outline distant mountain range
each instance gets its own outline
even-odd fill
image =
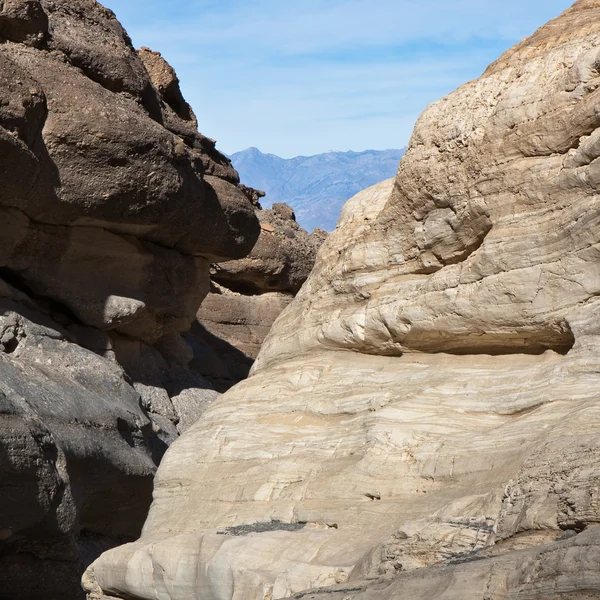
[[[313,156],[300,156],[290,159],[284,159],[272,154],[265,154],[256,148],[249,148],[230,157],[244,184],[265,191],[267,195],[262,203],[265,208],[276,202],[285,202],[294,209],[298,222],[309,231],[317,227],[330,231],[334,229],[344,203],[358,192],[381,181],[394,176],[405,150],[367,150],[363,152],[330,152]]]

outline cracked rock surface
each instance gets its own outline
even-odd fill
[[[583,600],[600,597],[600,505],[599,501],[600,463],[600,198],[598,194],[600,159],[600,1],[578,0],[572,8],[501,57],[479,78],[429,107],[420,118],[396,178],[359,194],[347,204],[338,227],[321,248],[312,275],[269,333],[250,378],[224,395],[169,449],[157,475],[152,507],[140,540],[105,553],[86,573],[83,581],[90,598],[240,600],[272,600],[291,597],[316,600],[477,599]],[[256,527],[270,522],[304,525],[298,531]],[[246,526],[257,529],[244,537],[218,533]]]
[[[229,160],[215,149],[215,142],[198,132],[196,117],[181,95],[176,74],[160,55],[145,49],[137,51],[112,12],[93,0],[3,0],[0,11],[0,597],[15,600],[75,600],[84,596],[79,582],[84,568],[104,550],[138,536],[151,500],[153,474],[166,449],[219,395],[208,381],[187,367],[194,353],[182,336],[191,326],[199,306],[209,290],[209,264],[244,257],[254,245],[261,229],[251,201],[254,191],[242,186]]]

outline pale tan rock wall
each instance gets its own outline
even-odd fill
[[[153,505],[140,541],[107,553],[88,570],[84,582],[91,596],[219,600],[274,600],[288,597],[344,600],[443,599],[580,599],[600,597],[598,570],[600,398],[600,249],[597,129],[600,125],[600,2],[582,2],[501,58],[480,78],[429,107],[420,118],[396,178],[360,194],[348,203],[337,229],[322,248],[310,278],[278,320],[261,351],[253,375],[219,400],[167,453],[156,480]]]
[[[595,225],[599,217],[596,177],[598,152],[595,148],[599,77],[595,7],[581,15],[579,10],[560,20],[559,37],[550,39],[542,49],[527,44],[509,53],[482,77],[429,107],[418,122],[391,196],[372,225],[343,228],[332,239],[293,311],[267,344],[259,361],[263,364],[321,346],[379,353],[399,354],[412,351],[489,352],[563,350],[572,342],[568,313],[599,291]]]

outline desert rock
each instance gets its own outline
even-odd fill
[[[256,242],[260,229],[249,195],[227,158],[215,150],[215,142],[199,133],[194,115],[180,95],[177,78],[170,67],[150,53],[169,80],[162,78],[143,50],[138,53],[112,12],[93,0],[6,0],[0,3],[0,452],[0,596],[14,600],[82,598],[80,578],[85,567],[105,549],[138,536],[149,505],[155,469],[168,445],[219,396],[209,381],[187,368],[194,354],[183,338],[209,288],[209,264],[244,257]]]
[[[598,166],[600,1],[583,0],[501,57],[479,78],[430,106],[419,119],[396,179],[361,193],[347,205],[338,227],[321,248],[311,276],[269,334],[249,379],[225,394],[168,450],[155,481],[154,501],[140,541],[107,552],[87,570],[83,583],[91,597],[250,600],[287,597],[342,600],[443,599],[592,598],[600,596],[598,487],[600,303]]]
[[[318,229],[309,234],[297,224],[292,208],[283,203],[275,203],[271,209],[262,210],[258,204],[256,213],[261,225],[261,232],[257,243],[246,258],[211,265],[211,290],[199,310],[196,323],[185,337],[196,350],[191,367],[208,378],[219,391],[225,391],[233,385],[246,378],[264,340],[276,319],[288,305],[306,280],[314,264],[318,250],[327,236],[326,232]]]
[[[269,292],[296,294],[312,270],[318,250],[327,236],[326,232],[318,229],[309,234],[296,223],[294,211],[285,203],[275,203],[271,209],[260,210],[256,213],[261,225],[261,232],[257,242],[247,256],[238,260],[223,262],[214,266],[210,277],[216,282],[232,290],[250,294],[259,294]]]

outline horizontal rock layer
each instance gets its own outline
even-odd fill
[[[92,599],[103,595],[141,599],[265,600],[290,597],[349,600],[405,598],[576,599],[600,597],[598,507],[600,245],[597,173],[600,93],[600,1],[579,0],[571,9],[501,57],[478,79],[429,107],[419,119],[396,179],[361,193],[347,204],[338,227],[322,247],[310,278],[278,320],[259,355],[251,377],[221,398],[167,453],[155,483],[154,502],[140,540],[104,554],[87,572],[83,582]]]

